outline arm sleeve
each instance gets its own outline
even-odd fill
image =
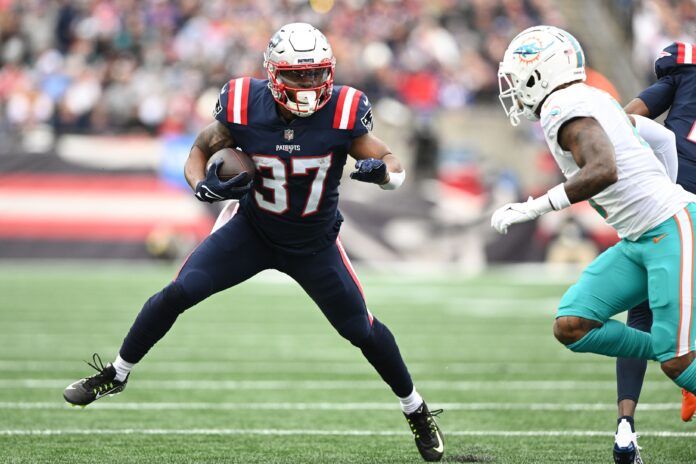
[[[365,94],[361,94],[356,110],[356,119],[352,130],[351,131],[351,138],[357,138],[373,130],[373,117],[371,104]]]
[[[677,86],[673,75],[668,75],[661,78],[656,82],[641,92],[638,96],[647,106],[650,113],[650,117],[654,119],[666,111],[672,104]]]
[[[655,121],[638,115],[633,115],[636,128],[640,136],[649,144],[659,161],[661,162],[672,182],[676,182],[678,170],[678,161],[676,145],[676,138],[674,133]]]

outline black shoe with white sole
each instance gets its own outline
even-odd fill
[[[424,460],[429,462],[438,461],[442,459],[444,452],[444,441],[440,430],[434,418],[442,412],[442,410],[429,411],[426,404],[424,402],[416,411],[410,414],[404,414],[414,436],[417,448]]]
[[[68,386],[64,391],[63,395],[65,400],[72,405],[83,407],[105,396],[117,394],[124,390],[127,383],[128,377],[123,382],[115,380],[116,371],[112,364],[104,365],[96,352],[93,356],[94,364],[87,362],[88,365],[97,371],[97,374],[77,381]]]

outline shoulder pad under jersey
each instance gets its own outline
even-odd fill
[[[696,45],[689,43],[679,42],[675,42],[664,48],[660,53],[655,62],[655,73],[658,79],[670,74],[677,67],[683,65],[692,65],[696,64]]]

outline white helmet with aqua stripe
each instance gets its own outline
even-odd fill
[[[541,103],[553,90],[566,83],[586,80],[584,52],[578,42],[570,33],[556,27],[542,25],[529,28],[517,35],[510,43],[499,66],[498,74],[499,84],[499,98],[512,125],[518,125],[521,114],[530,120],[539,120],[538,111]]]

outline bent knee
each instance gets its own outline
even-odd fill
[[[691,352],[684,355],[670,359],[661,363],[661,369],[670,379],[674,380],[678,377],[690,366],[694,359],[694,352]]]
[[[574,316],[561,316],[554,321],[553,332],[556,339],[561,343],[567,346],[572,344],[582,339],[590,330],[602,326],[599,322]]]
[[[352,344],[357,347],[361,347],[369,338],[373,328],[366,314],[350,318],[335,328],[341,336],[346,339]]]

